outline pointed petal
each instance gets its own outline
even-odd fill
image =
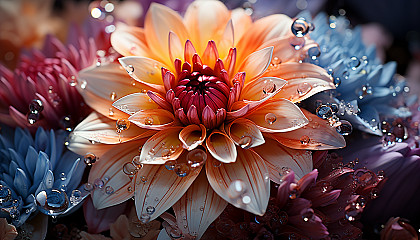
[[[149,101],[151,100],[149,96],[145,93],[134,93],[129,95],[128,95],[119,99],[112,104],[112,106],[119,110],[128,114],[131,115],[141,110],[151,109],[155,109],[159,107],[154,101]]]
[[[268,94],[272,93],[277,90],[283,88],[287,82],[287,81],[284,80],[279,78],[273,77],[265,77],[263,78],[259,78],[252,81],[245,85],[246,86],[242,89],[240,99],[243,100],[250,100],[257,101],[262,99],[268,95]],[[277,93],[276,96],[278,95]]]
[[[179,38],[173,31],[169,32],[168,41],[169,54],[171,61],[172,62],[174,62],[176,58],[181,59],[182,59],[183,55],[183,46]]]
[[[188,40],[185,42],[184,55],[184,61],[189,63],[190,64],[194,63],[192,61],[193,54],[197,53],[197,52],[190,40]]]
[[[287,81],[287,83],[278,94],[274,97],[275,99],[282,98],[287,99],[294,102],[299,102],[308,98],[318,93],[326,90],[335,89],[332,77],[327,73],[325,69],[312,64],[306,63],[298,63],[291,62],[279,64],[273,71],[267,71],[263,76],[277,76]]]
[[[232,20],[229,20],[222,35],[222,37],[218,43],[217,43],[219,55],[219,58],[223,59],[228,55],[230,48],[232,48],[234,45],[234,30]]]
[[[181,154],[183,150],[182,143],[179,139],[179,134],[183,127],[171,127],[163,131],[159,131],[147,140],[142,149],[140,156],[140,161],[146,164],[163,164],[169,160],[174,160],[178,158]]]
[[[166,110],[162,109],[148,109],[140,111],[139,111],[128,118],[128,120],[141,128],[146,129],[157,130],[161,130],[166,129],[171,126],[175,124],[175,119],[174,115],[170,112]]]
[[[92,142],[87,139],[78,136],[73,134],[70,134],[69,139],[69,144],[67,147],[69,150],[80,155],[85,155],[86,153],[93,152],[98,157],[102,156],[104,153],[114,146],[114,145],[109,144],[95,143],[93,140]]]
[[[265,161],[267,167],[270,174],[270,179],[275,182],[279,184],[281,183],[285,173],[290,169],[296,174],[296,180],[301,178],[312,170],[312,154],[308,151],[291,149],[284,146],[275,140],[268,136],[265,137],[266,143],[252,149]]]
[[[268,101],[262,105],[257,109],[245,117],[254,122],[259,128],[263,132],[286,132],[294,130],[302,127],[309,123],[305,116],[302,112],[299,107],[287,100],[283,99],[278,99],[276,100]]]
[[[141,216],[144,214],[150,215],[150,220],[154,220],[156,218],[176,203],[184,194],[188,189],[199,174],[201,170],[202,166],[197,168],[193,168],[189,174],[184,177],[180,177],[172,171],[167,170],[164,165],[144,165],[142,169],[136,174],[135,197],[135,201],[137,216]],[[148,214],[146,209],[151,207],[155,208],[152,214]]]
[[[103,116],[96,112],[92,112],[89,116],[78,125],[76,127],[72,133],[73,135],[87,139],[95,142],[109,144],[115,144],[125,142],[143,137],[150,136],[147,129],[143,129],[138,127],[134,125],[130,125],[128,129],[123,131],[119,134],[117,133],[116,128],[116,121]]]
[[[214,69],[216,61],[219,57],[218,51],[215,43],[212,39],[211,41],[209,41],[207,46],[203,54],[202,59],[203,63],[213,69]]]
[[[235,144],[234,143],[229,137],[229,136],[224,133],[217,130],[213,130],[213,132],[207,137],[206,141],[206,145],[208,150],[214,158],[222,162],[227,163],[235,162],[237,157],[237,153]]]
[[[223,163],[218,167],[211,165],[211,161],[206,161],[206,171],[208,180],[214,191],[225,200],[235,206],[241,208],[254,214],[262,216],[265,212],[268,203],[270,192],[269,188],[270,184],[268,171],[261,157],[259,156],[251,150],[243,149],[238,148],[238,157],[236,162],[225,164]],[[229,188],[232,182],[240,179],[244,185],[246,191],[238,198],[231,198]]]
[[[211,129],[215,127],[217,122],[216,121],[216,115],[212,109],[207,105],[206,105],[203,110],[202,115],[202,120],[204,125],[209,129]]]
[[[210,224],[220,215],[227,205],[227,202],[218,195],[214,191],[209,184],[204,171],[200,173],[200,174],[188,190],[178,202],[173,207],[175,213],[178,226],[185,226],[180,228],[184,235],[188,234],[193,237],[196,236],[199,240]]]
[[[190,4],[184,16],[185,25],[190,31],[190,38],[199,53],[203,52],[206,46],[208,40],[213,40],[218,41],[221,37],[224,31],[224,27],[229,20],[230,15],[228,10],[224,4],[218,1],[195,1]]]
[[[246,74],[245,83],[246,83],[255,78],[261,75],[265,72],[269,65],[271,61],[273,49],[273,47],[268,47],[261,50],[252,53],[244,60],[240,66],[236,71],[237,72],[245,72]]]
[[[182,130],[179,135],[179,140],[183,143],[183,147],[187,150],[190,151],[197,147],[199,145],[205,140],[206,136],[206,129],[204,125],[200,124],[201,125],[189,125]]]
[[[240,8],[236,8],[231,11],[231,19],[233,24],[235,45],[236,45],[243,35],[252,24],[252,20],[250,15],[245,12],[245,9]]]
[[[236,52],[236,48],[231,48],[229,51],[228,55],[227,55],[225,60],[224,61],[226,69],[228,73],[229,78],[233,78],[233,77],[235,73],[236,57],[237,53]],[[229,81],[228,84],[230,84]]]
[[[134,157],[139,155],[139,147],[143,145],[145,141],[145,139],[137,141],[133,141],[128,143],[120,144],[112,148],[102,156],[98,160],[93,166],[91,170],[90,170],[88,182],[94,184],[95,180],[100,179],[106,184],[101,188],[96,188],[92,191],[91,195],[94,205],[97,209],[101,209],[119,204],[131,198],[134,194],[132,181],[128,175],[123,172],[123,167],[125,163],[132,161]],[[113,194],[107,194],[105,190],[109,185],[113,190]]]
[[[309,121],[305,128],[298,129],[290,132],[284,133],[277,133],[273,134],[277,141],[288,147],[296,149],[324,150],[341,148],[347,146],[344,137],[337,132],[334,127],[331,127],[328,121],[324,120],[309,112],[303,109],[301,109]]]
[[[168,111],[172,111],[172,107],[170,103],[164,97],[158,93],[152,91],[148,91],[147,94],[151,99],[152,100],[162,108],[168,110]]]
[[[119,53],[124,56],[137,56],[152,57],[147,45],[145,37],[144,30],[138,27],[130,26],[121,23],[118,24],[116,29],[111,35],[111,43],[113,48]]]
[[[234,142],[241,147],[246,149],[251,148],[264,144],[265,140],[262,134],[256,125],[251,121],[247,119],[243,118],[236,119],[225,127],[227,133]]]
[[[110,106],[117,99],[123,96],[145,90],[155,90],[151,87],[141,83],[131,84],[132,80],[122,68],[120,64],[114,63],[109,64],[104,64],[98,67],[94,66],[94,67],[84,69],[79,72],[78,84],[77,87],[79,92],[83,97],[86,103],[92,108],[104,115],[117,120],[126,114],[121,114]]]
[[[185,42],[188,37],[188,32],[183,22],[181,17],[178,13],[171,9],[163,5],[155,3],[152,3],[150,6],[145,18],[145,27],[144,27],[146,38],[147,43],[149,47],[153,52],[160,60],[170,66],[173,66],[169,56],[168,45],[168,36],[171,31],[175,33],[179,38],[181,43]]]

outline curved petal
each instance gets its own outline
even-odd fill
[[[122,131],[118,134],[116,130],[116,121],[103,116],[96,112],[92,112],[91,114],[78,125],[76,127],[72,133],[75,136],[81,137],[98,143],[112,144],[116,144],[128,141],[145,137],[152,135],[149,130],[140,128],[134,125],[130,125],[126,130]]]
[[[165,129],[171,126],[175,123],[175,119],[174,115],[170,112],[166,110],[162,109],[147,109],[145,110],[139,111],[128,118],[129,121],[144,129],[161,130]]]
[[[111,43],[114,49],[123,56],[137,56],[152,57],[148,49],[147,43],[145,37],[144,30],[138,27],[125,25],[126,24],[118,23],[116,30],[112,33],[111,38]]]
[[[263,76],[277,76],[284,79],[288,82],[282,89],[274,98],[282,98],[287,99],[294,102],[299,102],[308,98],[318,93],[326,90],[335,89],[332,77],[328,74],[325,69],[315,65],[307,63],[298,63],[291,62],[279,64],[276,68],[269,70]]]
[[[245,72],[246,74],[245,79],[245,83],[246,83],[255,78],[263,74],[266,70],[270,64],[272,56],[273,48],[274,47],[268,47],[252,53],[244,60],[240,66],[236,71],[237,72]]]
[[[129,74],[132,77],[139,82],[154,88],[160,92],[164,92],[163,83],[161,72],[161,67],[168,68],[164,64],[152,59],[144,57],[130,56],[132,57],[127,57],[119,58],[119,61],[124,68]]]
[[[145,18],[145,27],[144,27],[146,38],[147,43],[149,47],[153,52],[155,56],[158,56],[160,60],[170,66],[174,66],[170,59],[169,55],[168,36],[171,31],[175,33],[179,38],[182,44],[186,41],[188,37],[188,32],[183,22],[181,17],[178,13],[167,7],[163,5],[155,3],[152,3],[150,6]]]
[[[279,99],[275,100],[271,100],[267,102],[262,105],[257,109],[246,116],[246,117],[254,122],[259,128],[263,132],[286,132],[298,129],[308,124],[308,120],[299,108],[293,103],[288,100],[284,99]]]
[[[169,160],[175,160],[180,156],[183,151],[182,144],[179,138],[179,134],[183,127],[171,127],[163,131],[159,131],[147,140],[142,149],[140,156],[140,161],[146,164],[163,164]]]
[[[346,146],[345,138],[337,132],[334,127],[331,127],[328,121],[324,120],[309,112],[303,109],[301,109],[307,118],[309,122],[305,127],[286,133],[278,133],[272,134],[280,143],[288,147],[296,149],[324,150],[342,148]]]
[[[103,154],[111,148],[115,146],[114,145],[108,144],[97,143],[93,141],[89,141],[88,139],[81,137],[78,136],[71,133],[69,136],[69,144],[67,147],[69,150],[77,154],[81,155],[85,155],[86,153],[93,152],[98,157],[102,156]]]
[[[190,39],[193,43],[199,53],[203,53],[207,43],[209,40],[213,40],[217,42],[222,36],[224,28],[229,20],[230,16],[229,12],[225,5],[221,2],[217,1],[195,1],[190,4],[184,16],[184,21],[186,26],[190,31]]]
[[[218,160],[222,162],[227,163],[235,162],[237,157],[237,154],[236,147],[233,141],[224,133],[217,130],[215,130],[207,137],[206,141],[206,145],[208,150],[213,157]]]
[[[290,169],[295,173],[295,177],[297,180],[301,178],[306,174],[310,172],[313,168],[312,161],[312,156],[309,151],[301,150],[297,150],[286,147],[281,144],[268,136],[265,136],[266,143],[253,149],[265,162],[268,169],[270,175],[270,179],[276,183],[280,184],[285,173]]]
[[[260,100],[264,98],[269,94],[274,92],[275,91],[284,87],[287,82],[287,81],[284,80],[279,78],[273,77],[265,77],[263,78],[259,78],[252,81],[245,85],[241,92],[240,100],[249,100],[256,101]],[[277,93],[276,96],[278,95]]]
[[[180,141],[183,143],[183,147],[189,151],[193,150],[195,148],[199,145],[205,140],[206,136],[206,129],[204,125],[200,124],[201,125],[190,125],[186,127],[180,132],[179,137]]]
[[[151,101],[151,98],[145,93],[134,93],[129,95],[128,95],[121,98],[116,101],[112,104],[112,106],[119,110],[128,114],[131,115],[141,110],[152,109],[156,109],[160,106],[153,101]]]
[[[91,195],[95,208],[101,209],[119,204],[134,196],[132,179],[122,171],[124,164],[133,160],[133,158],[139,155],[139,147],[143,145],[146,139],[135,141],[118,145],[108,151],[95,163],[90,171],[88,182],[93,185],[96,181],[102,180],[105,185],[101,188],[96,188],[92,191]],[[107,186],[111,187],[107,190]],[[109,192],[113,192],[110,195]],[[109,191],[111,189],[114,191]]]
[[[243,149],[238,148],[238,157],[236,162],[226,164],[222,163],[221,166],[216,167],[211,164],[211,160],[206,162],[206,171],[208,180],[214,191],[225,200],[235,206],[260,216],[264,215],[268,203],[270,192],[270,186],[269,175],[263,159],[251,150]],[[232,182],[237,180],[241,181],[244,187],[243,192],[240,196],[234,196],[230,194],[229,188]]]
[[[217,44],[218,48],[219,58],[222,59],[223,59],[229,54],[230,48],[234,47],[234,30],[232,20],[229,20],[221,37],[221,38]]]
[[[234,30],[234,41],[235,45],[236,45],[243,35],[252,24],[252,20],[250,15],[248,15],[245,11],[245,9],[240,8],[236,8],[231,11],[231,18]]]
[[[174,63],[175,59],[183,59],[184,54],[184,50],[183,45],[180,40],[178,36],[173,32],[171,31],[168,36],[168,43],[169,55],[172,63],[173,61]]]
[[[188,234],[193,237],[200,239],[208,227],[223,211],[227,205],[227,202],[214,192],[207,180],[205,172],[201,172],[200,174],[188,190],[178,202],[174,204],[173,208],[175,213],[178,226],[185,226],[180,228],[184,235]]]
[[[255,147],[264,144],[265,140],[262,134],[256,125],[251,121],[247,119],[243,118],[238,118],[233,121],[225,127],[226,131],[229,136],[235,143],[241,147],[246,149]]]
[[[165,165],[144,165],[142,169],[137,173],[135,181],[135,202],[137,214],[140,218],[144,214],[150,217],[150,221],[156,218],[168,209],[182,197],[199,174],[201,170],[202,166],[197,168],[193,168],[189,174],[184,177],[180,177],[176,174],[166,169]],[[149,210],[153,208],[153,212]]]
[[[141,83],[132,84],[132,80],[122,68],[120,64],[114,63],[110,63],[108,64],[103,64],[97,68],[96,66],[84,69],[79,72],[78,84],[77,87],[79,92],[83,97],[86,103],[92,108],[104,115],[114,119],[118,119],[125,115],[116,110],[111,106],[114,100],[126,95],[144,90],[154,90],[154,88]]]

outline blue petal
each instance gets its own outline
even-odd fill
[[[5,173],[3,173],[2,176],[2,180],[0,180],[0,182],[4,181],[5,184],[1,183],[4,185],[6,185],[12,188],[13,188],[13,180],[12,176],[9,175]]]
[[[50,163],[53,170],[56,167],[58,155],[62,152],[57,152],[56,147],[57,145],[55,135],[53,130],[52,129],[49,133],[49,146],[46,152],[49,156]]]
[[[30,181],[27,177],[25,173],[22,169],[18,168],[16,172],[14,177],[14,181],[13,185],[14,185],[16,191],[24,198],[26,198],[28,194],[28,192],[30,185]]]
[[[46,174],[49,169],[49,162],[48,157],[45,153],[41,152],[39,152],[35,170],[34,177],[33,185],[34,185],[38,186],[43,179],[44,179]]]
[[[24,161],[21,155],[17,154],[14,149],[9,149],[9,154],[11,161],[17,163],[17,165],[25,171],[27,171]]]
[[[32,180],[33,180],[33,176],[35,173],[36,165],[38,157],[38,154],[36,150],[31,146],[28,147],[30,148],[28,148],[25,160],[25,164],[27,168],[29,175],[28,177]]]
[[[8,173],[10,176],[14,176],[17,168],[19,167],[17,163],[13,161],[9,163],[9,168]]]
[[[46,151],[46,150],[48,147],[48,137],[44,130],[42,128],[38,128],[35,137],[35,149],[38,151]]]

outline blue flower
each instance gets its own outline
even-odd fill
[[[67,133],[63,131],[46,131],[39,127],[34,139],[28,130],[18,128],[14,131],[7,127],[2,127],[0,137],[0,217],[4,217],[8,219],[16,226],[22,225],[31,215],[39,210],[48,215],[56,216],[69,211],[76,204],[69,204],[69,200],[68,196],[78,187],[84,171],[85,164],[81,162],[79,156],[67,150],[64,145]]]
[[[315,97],[323,102],[334,103],[338,105],[338,113],[339,117],[350,121],[354,127],[362,131],[377,135],[382,135],[380,127],[380,117],[407,117],[411,114],[408,108],[395,106],[396,97],[409,90],[405,86],[405,81],[395,76],[396,62],[390,62],[382,65],[376,55],[374,46],[366,47],[363,43],[361,37],[361,30],[359,26],[353,29],[349,29],[349,20],[343,16],[337,17],[332,16],[328,17],[326,14],[322,13],[317,15],[312,22],[316,27],[310,34],[311,38],[319,44],[319,49],[308,49],[309,61],[322,67],[328,71],[332,76],[336,85],[336,92],[320,94]],[[299,16],[310,19],[308,12],[303,12]]]

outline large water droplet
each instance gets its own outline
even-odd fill
[[[228,189],[228,194],[229,198],[234,199],[238,199],[242,194],[246,192],[246,187],[245,183],[241,180],[238,179],[231,182]]]
[[[242,136],[238,141],[238,145],[242,148],[246,149],[250,147],[252,142],[252,138],[248,136]]]
[[[296,19],[295,19],[292,24],[291,29],[292,33],[297,37],[300,38],[306,35],[309,31],[309,25],[305,18],[301,17]]]
[[[87,86],[87,82],[84,80],[82,80],[80,85],[81,89],[85,89]]]
[[[12,193],[9,187],[2,185],[0,185],[0,205],[11,200],[11,197]]]
[[[35,122],[39,120],[40,114],[38,112],[34,113],[35,112],[32,112],[28,113],[27,117],[28,123],[32,125],[36,123]]]
[[[371,171],[366,169],[357,169],[353,174],[353,179],[359,184],[363,186],[370,185],[376,183],[377,179],[376,175]]]
[[[349,59],[348,66],[348,67],[352,69],[352,70],[356,70],[357,68],[358,66],[359,68],[360,63],[359,59],[357,57],[353,56]]]
[[[29,111],[32,113],[39,113],[43,111],[44,107],[42,101],[38,99],[34,99],[34,101],[33,99],[29,105]]]
[[[82,198],[82,194],[80,190],[76,189],[72,191],[69,201],[74,205],[78,204],[81,200]]]
[[[304,82],[300,83],[297,87],[297,93],[300,95],[298,96],[303,96],[307,94],[312,88],[312,85],[306,82]]]
[[[333,117],[333,113],[331,108],[329,106],[325,105],[320,105],[316,110],[316,112],[317,116],[323,119],[327,119]]]
[[[391,133],[388,133],[382,137],[382,144],[384,148],[388,148],[394,146],[396,143],[396,139],[395,135]]]
[[[151,206],[148,206],[146,209],[146,213],[150,215],[152,215],[155,211],[155,207]]]
[[[190,168],[187,164],[183,164],[183,163],[181,164],[177,164],[175,165],[173,170],[179,177],[183,177],[187,176],[190,172]]]
[[[143,165],[140,159],[140,156],[136,155],[137,156],[133,157],[132,162],[138,169],[140,169],[144,166]]]
[[[131,65],[127,65],[126,68],[127,73],[132,74],[134,71],[134,67]]]
[[[207,154],[204,150],[196,148],[188,153],[186,157],[188,165],[193,168],[199,167],[200,166],[204,164],[207,158]]]
[[[309,208],[307,210],[306,208],[303,212],[302,214],[301,212],[302,218],[302,219],[304,222],[308,222],[313,220],[314,218],[314,213],[313,209]]]
[[[317,47],[313,47],[309,48],[307,54],[308,52],[308,56],[311,57],[309,58],[315,61],[321,54],[321,50],[320,50],[319,46],[315,46]]]
[[[276,115],[273,113],[267,113],[265,116],[265,121],[269,124],[273,124],[277,119]]]
[[[336,76],[333,80],[333,82],[336,88],[337,87],[341,84],[341,78],[337,77]]]
[[[36,202],[40,211],[48,215],[56,215],[64,211],[68,208],[69,204],[69,201],[67,196],[65,192],[55,189],[49,189],[39,192],[36,196]]]
[[[247,205],[251,203],[251,201],[252,201],[250,196],[249,195],[245,195],[241,197],[242,204],[243,204]]]
[[[342,135],[349,135],[352,131],[353,129],[351,123],[345,120],[341,120],[339,125],[336,127],[336,131]]]
[[[93,184],[95,188],[101,189],[101,187],[102,189],[104,185],[104,181],[100,179],[95,179]]]
[[[135,175],[136,174],[138,170],[136,166],[131,162],[126,162],[123,166],[123,171],[126,175],[131,176]]]
[[[106,194],[110,195],[114,193],[114,191],[113,187],[109,186],[106,186],[105,191]]]
[[[97,159],[96,155],[92,153],[88,153],[84,156],[84,160],[85,164],[87,164],[89,166],[95,163]]]
[[[306,145],[308,145],[310,142],[310,138],[307,136],[305,135],[301,137],[300,140],[301,144]]]
[[[117,132],[125,131],[126,130],[130,127],[130,123],[128,119],[118,119],[116,123],[116,128]]]
[[[93,190],[94,186],[90,183],[85,183],[84,186],[83,185],[85,191],[89,192]]]
[[[277,88],[277,87],[273,80],[269,79],[270,80],[265,80],[264,83],[263,90],[262,90],[264,94],[270,94],[275,92]]]
[[[175,160],[170,160],[165,162],[165,166],[167,170],[174,170],[175,166],[177,163],[177,161]]]

